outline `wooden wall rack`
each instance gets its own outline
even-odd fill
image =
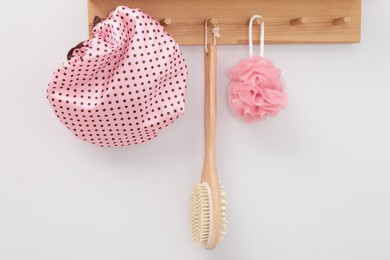
[[[89,0],[89,25],[92,32],[93,20],[95,16],[105,17],[119,5],[124,5],[134,8],[139,8],[165,24],[167,31],[182,45],[204,45],[204,22],[206,18],[216,18],[221,29],[221,36],[218,40],[218,44],[248,44],[248,23],[251,16],[258,13],[264,17],[266,24],[266,30],[265,39],[266,43],[355,43],[360,42],[361,21],[361,0]],[[254,26],[254,33],[258,33],[259,26]]]

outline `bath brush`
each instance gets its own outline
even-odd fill
[[[190,202],[190,224],[193,240],[196,245],[201,246],[207,249],[214,249],[220,240],[225,236],[227,223],[226,218],[226,204],[224,187],[220,185],[216,170],[216,146],[215,148],[216,134],[216,65],[217,53],[215,44],[208,44],[205,53],[205,111],[204,115],[205,147],[203,169],[201,178],[201,182],[194,185],[192,191]]]

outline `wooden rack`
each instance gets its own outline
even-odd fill
[[[119,5],[124,5],[134,8],[139,8],[152,16],[166,26],[166,29],[180,45],[204,45],[204,22],[206,18],[216,18],[221,29],[221,36],[218,40],[218,44],[248,44],[248,23],[251,16],[258,13],[264,17],[266,26],[265,43],[360,43],[361,15],[361,0],[89,0],[89,25],[92,32],[93,20],[95,16],[106,17]],[[258,32],[260,26],[254,26],[254,34]]]

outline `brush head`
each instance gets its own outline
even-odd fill
[[[192,235],[193,241],[197,246],[201,246],[207,248],[209,247],[211,240],[211,236],[213,228],[217,228],[212,226],[213,220],[213,209],[212,196],[210,188],[208,184],[205,181],[204,183],[194,184],[190,201],[190,224]],[[221,209],[220,232],[218,240],[222,240],[226,233],[227,224],[226,211],[226,195],[224,191],[223,186],[221,186],[220,191]]]

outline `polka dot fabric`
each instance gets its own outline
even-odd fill
[[[187,66],[177,44],[166,32],[160,23],[139,9],[131,9],[127,7],[120,6],[105,19],[94,27],[94,38],[86,41],[73,51],[70,59],[61,66],[54,74],[47,91],[47,97],[59,120],[78,137],[84,140],[100,146],[124,146],[142,143],[152,139],[158,135],[161,130],[173,122],[184,113],[185,93],[187,85]]]

